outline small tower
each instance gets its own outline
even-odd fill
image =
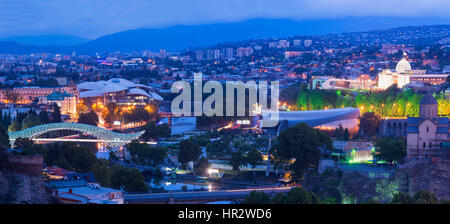
[[[420,106],[419,117],[422,119],[428,119],[432,120],[437,119],[438,115],[438,104],[434,97],[432,96],[431,92],[427,92],[420,102]]]

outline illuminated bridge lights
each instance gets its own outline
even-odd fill
[[[131,134],[126,134],[113,132],[106,129],[91,125],[86,124],[74,123],[52,123],[48,124],[40,125],[15,132],[9,132],[8,134],[12,146],[17,138],[26,138],[35,139],[39,136],[48,132],[52,131],[65,130],[69,130],[76,131],[95,137],[100,142],[106,146],[111,147],[119,147],[129,143],[130,142],[135,139],[137,139],[145,132],[143,131]]]

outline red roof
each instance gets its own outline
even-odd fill
[[[53,167],[47,167],[46,166],[45,171],[51,175],[62,176],[66,176],[68,174],[74,172],[69,170],[68,170],[55,166]]]

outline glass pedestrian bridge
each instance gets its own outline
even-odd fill
[[[135,139],[137,139],[146,131],[142,131],[130,134],[126,134],[113,132],[106,129],[91,125],[78,123],[52,123],[48,124],[45,124],[32,127],[20,131],[14,132],[8,132],[9,138],[12,146],[17,138],[25,138],[36,139],[41,135],[52,131],[65,130],[69,130],[76,131],[95,137],[97,141],[111,148],[115,147],[119,147],[129,143],[130,142]]]
[[[314,127],[335,122],[339,122],[351,119],[356,119],[360,116],[360,112],[359,108],[346,107],[346,108],[333,109],[323,110],[299,111],[275,111],[263,110],[261,116],[261,122],[260,124],[262,128],[271,129],[276,131],[277,135],[282,131],[288,128],[296,125],[300,123],[306,123],[309,127]]]

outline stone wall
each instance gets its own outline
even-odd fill
[[[42,176],[43,160],[43,159],[42,155],[32,155],[34,156],[26,155],[25,156],[19,155],[9,155],[7,158],[6,164],[2,166],[4,170],[5,168],[13,172],[27,175],[38,176]]]
[[[411,195],[418,191],[423,190],[427,190],[435,194],[438,199],[445,199],[450,200],[450,161],[446,160],[435,160],[433,161],[420,160],[416,161],[411,161],[399,167],[397,171],[398,172],[406,176],[408,180],[408,190]]]

